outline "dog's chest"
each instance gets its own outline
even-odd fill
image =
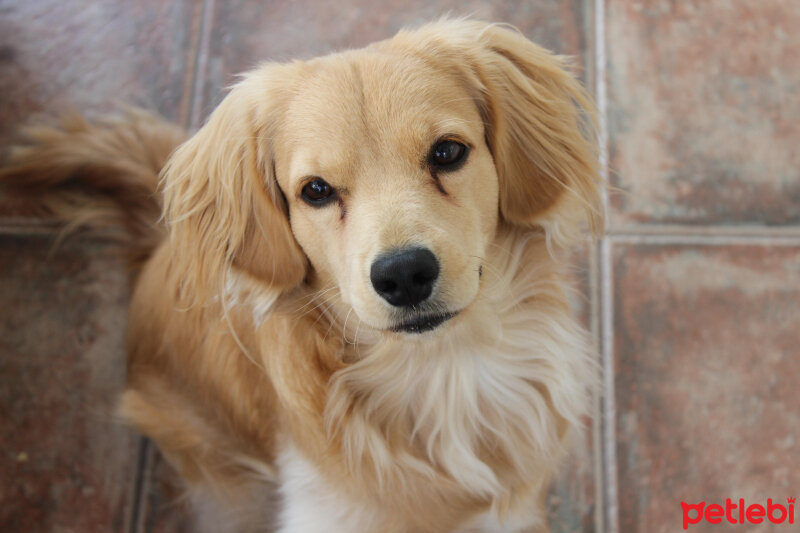
[[[467,335],[430,344],[383,347],[387,352],[370,354],[369,364],[355,364],[334,377],[333,399],[326,414],[330,424],[336,427],[337,417],[347,411],[346,421],[337,427],[349,465],[365,464],[381,478],[396,478],[407,484],[413,476],[456,483],[466,493],[491,499],[502,496],[527,476],[533,476],[558,444],[557,424],[560,418],[574,413],[559,413],[553,403],[553,391],[576,388],[579,380],[562,361],[584,356],[567,343],[560,347],[551,334],[546,338],[537,337],[540,331],[533,319],[493,324],[502,328],[500,332],[477,328]]]

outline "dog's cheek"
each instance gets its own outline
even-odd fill
[[[311,220],[301,209],[295,208],[291,220],[291,228],[296,240],[307,257],[313,272],[309,278],[315,284],[322,286],[330,286],[333,278],[330,266],[329,250],[331,240],[324,230],[321,230],[320,225]]]
[[[483,241],[481,249],[485,248],[494,238],[499,218],[499,190],[500,186],[499,179],[493,160],[486,146],[482,146],[476,150],[471,178],[472,199],[480,221],[480,231]]]
[[[477,295],[480,276],[480,268],[486,253],[486,247],[481,230],[482,223],[479,211],[475,205],[460,208],[461,214],[448,242],[442,245],[442,262],[444,266],[444,275],[442,280],[441,295],[445,304],[452,309],[460,309],[468,305]]]
[[[453,240],[449,244],[454,247],[450,260],[452,277],[446,280],[443,288],[447,293],[449,304],[454,307],[462,308],[474,300],[480,288],[482,270],[488,268],[483,264],[489,261],[492,252],[490,243],[494,240],[499,220],[499,180],[493,163],[487,149],[484,154],[476,151],[469,174],[465,176],[464,193],[459,200],[458,222],[452,229]]]

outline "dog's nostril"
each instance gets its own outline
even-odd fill
[[[377,284],[374,285],[376,289],[382,292],[389,292],[397,290],[397,284],[390,280],[386,279],[384,280],[379,280]]]
[[[425,248],[399,249],[382,255],[371,266],[370,276],[372,284],[376,292],[389,303],[394,306],[412,306],[420,303],[429,297],[439,273],[438,261],[431,251]]]
[[[429,274],[417,273],[412,276],[412,282],[415,284],[422,285],[420,284],[425,284],[431,281]]]

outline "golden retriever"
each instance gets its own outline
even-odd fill
[[[93,125],[73,117],[58,128],[32,128],[28,145],[16,148],[1,175],[6,187],[40,193],[52,211],[76,223],[125,229],[135,271],[128,332],[128,377],[121,408],[126,418],[152,439],[188,483],[207,531],[362,532],[547,532],[543,495],[564,454],[567,437],[587,412],[595,367],[586,334],[570,315],[563,276],[564,251],[587,229],[601,229],[603,216],[591,101],[561,59],[505,27],[466,20],[442,20],[360,49],[288,64],[265,64],[244,75],[201,129],[185,142],[181,131],[143,113]]]

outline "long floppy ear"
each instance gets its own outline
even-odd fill
[[[594,107],[591,98],[568,70],[568,61],[531,42],[518,32],[502,26],[467,20],[444,20],[421,28],[417,32],[407,34],[417,45],[419,51],[441,66],[443,60],[458,67],[448,69],[463,81],[477,103],[485,124],[486,141],[493,155],[500,182],[500,212],[508,223],[523,226],[541,226],[558,242],[568,243],[584,223],[597,234],[603,227],[602,183],[599,176]]]
[[[603,230],[603,211],[594,122],[594,107],[590,97],[576,79],[568,72],[566,60],[534,44],[519,33],[497,26],[487,26],[479,35],[478,40],[486,51],[479,56],[479,68],[486,88],[484,109],[489,147],[493,152],[500,179],[500,210],[506,220],[517,225],[542,225],[556,234],[572,232],[572,226],[582,218],[595,233]]]
[[[275,180],[271,144],[281,107],[281,98],[277,91],[270,89],[270,69],[280,67],[266,66],[248,75],[236,85],[197,133],[177,150],[163,170],[164,213],[169,229],[174,262],[189,291],[196,292],[195,300],[205,294],[217,295],[224,286],[224,277],[231,267],[244,271],[260,281],[279,289],[287,289],[299,284],[305,278],[306,260],[290,229],[285,202]]]

